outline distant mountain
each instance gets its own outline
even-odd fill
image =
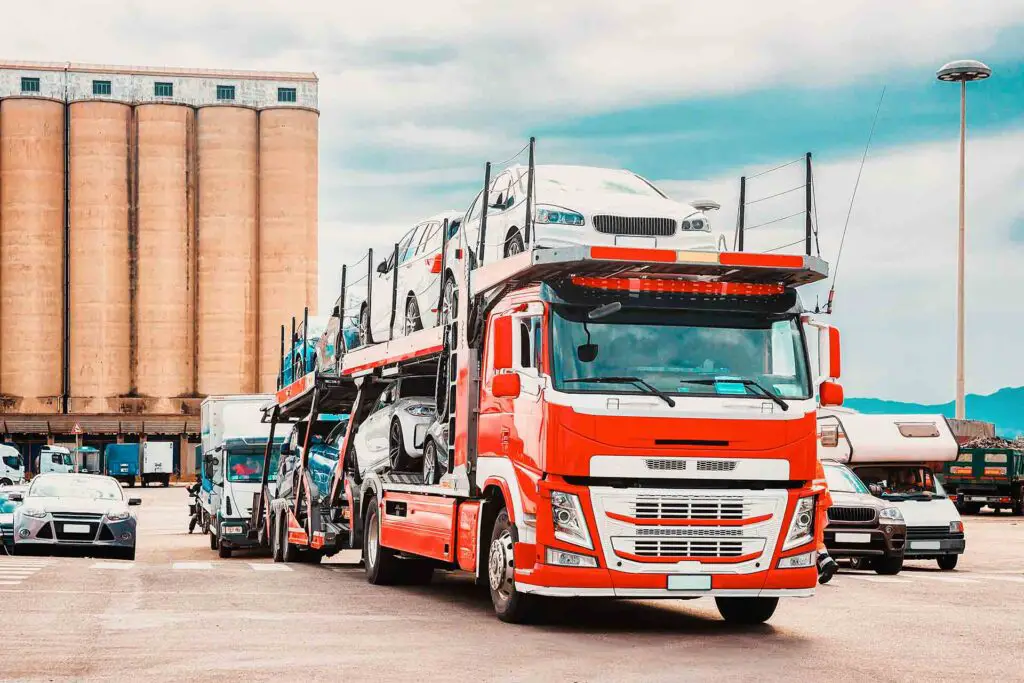
[[[989,395],[968,394],[966,398],[966,418],[995,423],[998,436],[1009,438],[1024,435],[1024,386],[1020,387],[1005,387]],[[844,405],[863,413],[940,413],[953,418],[955,406],[953,401],[939,405],[930,405],[870,398],[849,398],[844,401]]]

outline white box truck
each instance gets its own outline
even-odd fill
[[[142,486],[147,486],[151,483],[158,482],[165,487],[169,486],[171,474],[173,470],[173,443],[169,442],[147,441],[143,446],[143,458],[141,478]]]
[[[271,424],[262,422],[262,408],[274,400],[273,394],[252,394],[247,395],[212,396],[205,399],[201,405],[202,481],[200,500],[204,509],[204,529],[208,524],[211,549],[218,550],[220,557],[230,557],[232,550],[256,546],[258,542],[248,537],[250,515],[254,497],[260,490],[262,480],[265,450]],[[276,474],[278,453],[283,439],[283,434],[275,439],[275,446],[268,477],[273,481]]]

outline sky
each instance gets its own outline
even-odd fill
[[[315,71],[320,79],[320,307],[327,311],[337,295],[341,264],[357,260],[370,247],[386,249],[419,219],[447,209],[466,209],[482,182],[484,161],[506,160],[536,135],[538,163],[573,163],[629,168],[683,201],[708,196],[723,204],[712,224],[733,239],[740,176],[749,175],[748,202],[801,185],[801,163],[753,178],[762,171],[813,153],[819,248],[835,272],[837,252],[849,214],[831,322],[842,329],[846,395],[929,402],[952,399],[955,375],[955,295],[958,87],[935,80],[935,69],[951,59],[979,58],[994,68],[991,80],[969,85],[967,178],[967,390],[981,394],[1024,383],[1020,340],[1024,338],[1024,97],[1024,3],[1005,0],[865,0],[831,3],[802,0],[692,2],[688,0],[575,0],[481,3],[470,0],[358,3],[198,0],[113,2],[37,0],[5,7],[5,25],[42,28],[6,32],[0,58],[9,59],[243,69]],[[801,238],[801,215],[751,232],[747,248],[771,249]],[[748,226],[801,211],[802,191],[751,205]],[[850,200],[876,109],[880,112],[855,201]],[[804,294],[808,306],[825,297],[821,288]]]

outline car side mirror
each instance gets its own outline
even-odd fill
[[[869,490],[872,495],[876,497],[881,497],[883,492],[882,488],[878,483],[873,483],[868,485]]]
[[[387,261],[382,261],[377,268],[377,272],[381,274],[386,274],[389,270],[388,266]]]
[[[128,499],[128,505],[131,506],[139,506],[143,503],[142,502],[141,498],[134,497]]]
[[[492,395],[499,398],[518,398],[521,392],[521,383],[519,374],[513,372],[494,376],[492,383]]]
[[[20,492],[10,492],[7,497],[9,501],[16,502],[23,502],[24,498],[23,494]]]

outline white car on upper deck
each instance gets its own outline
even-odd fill
[[[532,233],[528,241],[525,232],[528,167],[515,165],[499,173],[490,184],[483,259],[486,263],[521,252],[528,242],[541,247],[599,245],[686,250],[718,250],[720,239],[712,231],[705,210],[719,208],[715,202],[698,202],[696,206],[671,200],[649,181],[627,170],[565,165],[536,165],[535,170]],[[479,250],[482,202],[482,191],[468,210],[464,223],[470,250],[476,254]]]

